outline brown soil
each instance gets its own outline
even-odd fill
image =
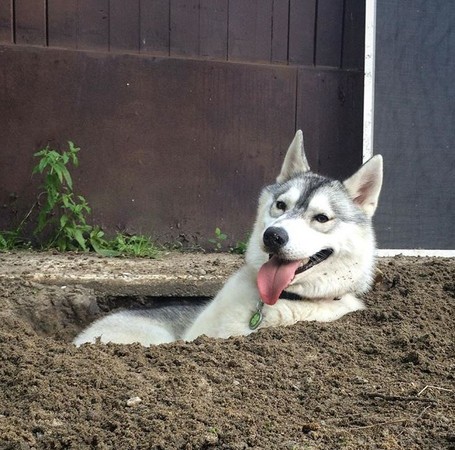
[[[368,310],[353,314],[333,323],[300,323],[293,327],[262,330],[252,336],[218,340],[202,337],[192,343],[178,343],[147,348],[136,345],[95,345],[76,348],[68,342],[89,320],[122,301],[115,294],[127,295],[128,281],[138,289],[125,302],[145,303],[160,293],[143,289],[150,279],[141,284],[135,274],[152,272],[161,263],[118,260],[114,263],[92,257],[72,255],[65,262],[73,268],[66,278],[53,276],[62,268],[53,262],[57,255],[0,255],[0,449],[356,449],[455,449],[455,259],[409,258],[398,257],[379,261],[380,270],[374,290],[367,296]],[[192,286],[185,296],[201,295],[211,290],[210,280],[222,278],[241,263],[238,259],[222,256],[204,257],[193,255],[180,262],[179,258],[165,260],[178,265],[180,273],[188,275],[168,283],[185,280]],[[97,266],[99,276],[111,274],[114,284],[96,282]]]

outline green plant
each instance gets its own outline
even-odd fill
[[[94,230],[86,221],[86,215],[91,213],[91,209],[83,196],[74,194],[72,178],[67,166],[70,163],[77,168],[78,160],[77,153],[81,150],[68,140],[69,150],[61,152],[47,147],[33,155],[41,159],[33,170],[32,174],[39,173],[44,176],[44,192],[39,195],[39,200],[44,194],[45,198],[38,215],[38,223],[34,233],[39,236],[46,229],[50,229],[55,232],[45,247],[57,247],[60,251],[73,250],[80,250],[87,251],[90,247],[90,238],[99,236],[99,230]]]
[[[13,249],[17,247],[21,244],[21,238],[20,240],[18,229],[11,231],[4,231],[0,232],[0,251],[8,251]]]
[[[118,233],[113,240],[109,242],[109,246],[113,251],[123,255],[130,256],[140,257],[155,258],[159,255],[160,251],[159,249],[149,236],[137,235],[130,236]]]
[[[227,238],[227,235],[223,233],[219,227],[215,227],[215,237],[213,238],[208,239],[209,242],[213,244],[213,250],[216,251],[221,251],[224,242]]]
[[[14,230],[6,230],[0,231],[0,251],[9,251],[18,248],[27,248],[31,247],[31,243],[29,240],[22,238],[22,232],[25,224],[26,224],[36,205],[36,202]]]
[[[74,194],[72,178],[68,168],[69,163],[76,167],[79,163],[77,153],[81,150],[68,140],[69,150],[61,152],[46,147],[33,155],[41,158],[39,163],[32,172],[44,175],[44,192],[38,197],[45,196],[45,200],[38,215],[38,223],[35,231],[36,235],[42,234],[45,229],[50,229],[54,232],[45,247],[57,247],[60,251],[73,250],[92,250],[104,256],[118,256],[122,255],[155,258],[159,253],[157,246],[147,236],[129,236],[119,233],[113,240],[108,240],[100,227],[88,225],[86,216],[92,212],[84,196]]]
[[[247,247],[247,242],[243,241],[237,241],[234,246],[230,247],[230,252],[234,254],[237,254],[242,255],[246,253]]]
[[[160,250],[155,244],[150,237],[139,235],[132,236],[120,233],[110,240],[105,238],[104,231],[98,226],[93,226],[87,223],[87,217],[91,212],[91,208],[84,197],[73,192],[73,182],[69,167],[70,163],[76,168],[79,164],[77,153],[81,150],[68,140],[68,150],[60,152],[47,146],[33,155],[40,158],[39,162],[33,169],[33,174],[40,173],[44,178],[43,186],[44,190],[37,196],[37,200],[14,231],[0,231],[0,251],[6,251],[22,246],[32,245],[21,238],[21,232],[35,208],[40,207],[34,232],[42,248],[56,248],[61,251],[71,250],[94,251],[104,256],[118,256],[122,255],[131,256],[154,258],[160,254]]]
[[[207,239],[209,242],[213,244],[213,250],[217,252],[222,250],[225,242],[228,238],[227,234],[223,233],[219,227],[216,227],[215,234],[214,238]],[[229,247],[229,252],[234,254],[238,254],[242,255],[245,254],[247,247],[247,240],[245,241],[237,241],[234,245]]]

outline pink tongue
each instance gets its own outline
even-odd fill
[[[301,262],[299,261],[284,261],[275,256],[273,256],[270,260],[261,267],[258,273],[257,280],[257,284],[260,295],[264,303],[271,305],[276,303],[281,293],[290,283],[294,277],[296,269],[300,266]]]

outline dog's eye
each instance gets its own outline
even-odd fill
[[[277,209],[284,211],[286,211],[286,204],[282,201],[277,201],[275,206],[276,206]]]
[[[320,223],[325,223],[329,221],[329,218],[324,214],[318,214],[314,216],[314,220],[315,220]]]

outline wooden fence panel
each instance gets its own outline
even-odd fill
[[[54,47],[59,47],[73,49],[77,48],[77,20],[78,16],[77,11],[77,0],[66,0],[63,2],[60,0],[48,0],[48,45]]]
[[[230,0],[229,5],[229,49],[228,60],[259,62],[269,62],[271,57],[272,13],[272,0],[253,0],[246,2],[243,0]]]
[[[0,5],[0,39],[14,41],[15,26],[19,33],[17,43],[101,52],[96,57],[84,51],[43,50],[25,45],[4,45],[0,53],[0,94],[0,115],[7,118],[0,130],[0,159],[0,204],[8,204],[10,192],[21,192],[21,197],[0,220],[0,228],[14,223],[14,214],[26,209],[34,198],[30,173],[33,158],[30,152],[49,141],[61,144],[71,138],[86,151],[80,174],[81,184],[95,211],[94,220],[111,232],[119,228],[129,232],[146,232],[164,240],[180,238],[196,243],[199,235],[209,236],[218,225],[235,239],[243,239],[252,219],[246,212],[239,218],[235,211],[254,211],[257,193],[263,183],[272,181],[296,127],[303,127],[311,168],[336,176],[347,176],[361,161],[362,137],[362,78],[360,46],[352,47],[363,33],[363,9],[353,0],[335,0],[337,6],[331,11],[328,0],[63,0],[4,0]],[[137,52],[163,58],[139,57],[123,54]],[[107,187],[115,184],[119,191],[115,198]],[[22,107],[31,94],[35,101]],[[313,67],[318,64],[330,66],[327,70]],[[211,221],[200,222],[201,212]],[[351,70],[333,70],[341,65]]]
[[[78,27],[77,46],[79,49],[92,50],[101,50],[108,51],[109,47],[109,0],[78,0]]]
[[[227,60],[228,19],[228,0],[200,0],[200,19],[199,17],[200,28],[199,37],[200,41],[199,56],[214,59]]]
[[[289,64],[307,65],[311,66],[314,65],[314,45],[315,35],[316,13],[316,0],[290,0],[289,25]]]
[[[109,48],[113,51],[139,52],[140,28],[140,5],[139,0],[110,0],[109,13]]]
[[[289,23],[289,0],[273,0],[272,9],[272,35],[271,62],[286,64],[288,61],[288,45]]]
[[[168,56],[170,52],[170,0],[140,0],[140,51],[146,53],[150,53],[162,56]]]
[[[341,66],[341,60],[343,36],[343,28],[344,0],[318,0],[317,7],[316,41],[315,66],[328,66],[337,68]]]
[[[172,0],[170,14],[170,28],[171,32],[170,39],[170,56],[195,56],[199,55],[199,0]]]
[[[11,0],[0,3],[0,43],[16,39],[17,43],[35,45],[105,51],[149,53],[153,55],[296,65],[343,68],[358,70],[363,68],[363,42],[365,1],[346,0],[130,0]]]
[[[12,1],[3,0],[5,1],[0,2],[0,42],[5,43],[10,43],[14,42],[13,30],[12,9]]]
[[[47,13],[45,0],[15,0],[14,4],[15,16],[15,38],[16,44],[45,46],[47,44],[46,39],[46,15]]]
[[[297,107],[297,128],[301,127],[305,132],[305,147],[317,151],[309,156],[309,165],[314,169],[330,176],[344,178],[352,174],[354,168],[358,168],[362,161],[362,140],[363,88],[363,74],[359,72],[345,72],[338,70],[315,71],[303,68],[298,70]]]
[[[364,23],[365,19],[365,2],[356,0],[345,0],[345,7],[343,25],[343,39],[342,62],[342,69],[359,70],[363,70],[364,64],[365,39],[364,35],[365,31]]]
[[[0,86],[12,86],[1,91],[0,116],[8,118],[5,127],[0,127],[0,205],[7,205],[0,216],[0,229],[5,229],[28,211],[36,198],[39,177],[29,177],[35,161],[31,153],[49,142],[53,145],[65,147],[66,140],[71,139],[80,147],[80,167],[74,170],[74,190],[87,198],[93,210],[92,221],[101,225],[111,234],[120,229],[127,232],[151,234],[164,241],[180,239],[207,245],[207,241],[197,241],[201,237],[211,237],[217,225],[235,240],[243,240],[251,227],[259,191],[265,183],[273,182],[294,132],[296,69],[282,66],[249,65],[221,62],[145,58],[121,54],[100,54],[95,58],[87,53],[8,46],[0,51],[0,66],[10,70],[0,70]],[[20,196],[13,202],[9,195],[15,192]],[[10,108],[13,102],[27,107]],[[35,101],[26,103],[32,91]]]

